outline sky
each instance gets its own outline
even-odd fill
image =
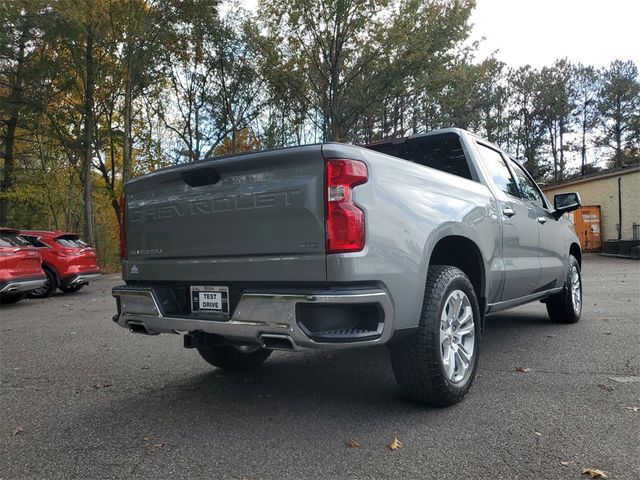
[[[476,0],[477,4],[471,19],[474,26],[471,36],[472,41],[485,37],[480,46],[477,57],[480,61],[498,49],[497,58],[514,67],[530,64],[537,68],[553,63],[556,59],[566,57],[574,63],[580,62],[598,67],[608,66],[614,59],[631,60],[640,66],[640,0]],[[258,0],[240,0],[248,10],[256,11]]]
[[[474,25],[471,38],[478,41],[483,36],[487,39],[482,42],[477,57],[481,60],[498,49],[497,58],[514,67],[530,64],[538,68],[553,63],[555,59],[567,57],[574,63],[580,62],[598,67],[608,66],[615,59],[632,60],[640,66],[640,0],[477,0],[477,5],[470,20]]]

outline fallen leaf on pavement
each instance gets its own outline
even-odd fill
[[[532,371],[532,369],[531,368],[521,367],[516,367],[515,371],[523,373],[528,373]]]
[[[23,427],[19,426],[14,430],[13,435],[15,436],[19,434],[25,433]]]
[[[95,389],[106,388],[113,386],[111,385],[113,384],[106,383],[102,384],[95,384],[91,386]]]
[[[403,446],[396,436],[395,435],[392,441],[389,445],[389,449],[393,450],[397,450],[401,448]]]
[[[600,478],[607,479],[608,477],[606,473],[599,469],[583,468],[582,471],[582,475],[587,477],[591,479],[595,479]]]
[[[346,444],[348,448],[355,448],[360,447],[360,445],[357,441],[353,439],[349,439]]]
[[[608,391],[614,391],[614,389],[613,385],[605,384],[599,384],[598,386],[602,389]]]
[[[633,406],[631,407],[626,407],[627,409],[632,411],[635,412],[640,412],[640,406]]]

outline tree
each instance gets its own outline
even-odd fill
[[[467,21],[475,2],[468,0],[423,2],[416,0],[389,1],[385,0],[332,0],[325,2],[310,2],[303,0],[268,0],[261,3],[262,20],[274,45],[280,45],[281,66],[300,72],[304,81],[288,85],[288,94],[299,99],[309,107],[308,118],[321,132],[322,139],[345,141],[358,137],[358,123],[361,118],[373,115],[374,109],[391,101],[402,114],[405,109],[402,101],[408,89],[424,78],[450,54],[450,50],[467,37],[470,27]],[[382,111],[383,135],[387,127]]]
[[[535,100],[538,89],[538,72],[528,65],[510,72],[509,79],[512,91],[511,106],[515,131],[513,132],[515,147],[515,155],[519,158],[524,158],[524,163],[527,169],[536,180],[544,178],[548,170],[546,165],[540,161],[539,155],[544,143],[544,126],[540,119],[540,114],[536,109]]]
[[[37,96],[33,94],[40,77],[40,57],[43,39],[41,24],[43,13],[43,6],[37,1],[11,0],[0,3],[0,21],[4,27],[0,30],[0,123],[2,130],[2,157],[4,161],[2,180],[0,184],[0,225],[8,224],[10,200],[6,194],[14,187],[15,154],[16,138],[22,123],[29,114],[38,110]]]
[[[586,175],[589,170],[589,163],[587,157],[587,152],[590,133],[594,130],[598,123],[599,119],[598,112],[596,106],[599,87],[600,76],[594,67],[580,64],[576,66],[575,76],[575,107],[574,116],[579,125],[580,137],[580,154],[581,162],[580,175]]]
[[[604,133],[599,139],[599,144],[614,151],[610,161],[610,167],[620,167],[627,163],[637,162],[640,158],[638,152],[640,144],[640,81],[637,67],[633,61],[624,61],[616,60],[602,74],[602,85],[597,106],[599,112],[601,116],[601,126]]]
[[[551,67],[543,67],[538,76],[535,99],[536,108],[543,125],[547,132],[553,160],[553,181],[563,181],[565,170],[565,153],[567,149],[566,135],[571,132],[571,114],[575,106],[574,67],[567,59],[557,60]]]

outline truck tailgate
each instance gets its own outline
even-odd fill
[[[126,239],[127,259],[122,266],[125,280],[156,281],[168,280],[175,281],[326,281],[324,213],[324,163],[320,145],[248,154],[210,160],[164,170],[129,182],[125,187],[126,209]]]

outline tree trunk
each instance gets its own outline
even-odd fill
[[[127,70],[125,76],[124,116],[123,158],[123,184],[127,182],[131,177],[131,157],[131,114],[132,92],[131,78],[132,74],[132,63],[131,52],[129,52],[127,60]]]
[[[587,103],[585,102],[584,106],[582,126],[582,134],[581,157],[581,175],[585,176],[586,172],[586,141],[587,119]]]
[[[14,181],[14,157],[15,135],[19,118],[18,109],[17,105],[22,98],[22,88],[23,70],[25,59],[26,36],[29,28],[25,25],[21,34],[16,69],[15,81],[12,86],[10,97],[13,104],[12,108],[13,112],[6,124],[7,126],[5,144],[3,178],[1,184],[0,192],[5,193],[13,187]],[[0,198],[0,225],[6,225],[8,221],[9,207],[9,200],[5,198]]]
[[[13,154],[15,141],[15,133],[18,119],[14,116],[9,119],[7,123],[7,132],[5,142],[4,167],[3,178],[1,185],[1,189],[2,193],[6,193],[13,185],[14,158]],[[0,225],[7,225],[9,207],[9,201],[5,198],[0,198]]]
[[[93,58],[94,37],[93,26],[87,27],[86,60],[86,83],[84,112],[85,116],[85,121],[83,139],[83,148],[84,152],[83,165],[83,181],[84,211],[84,235],[86,239],[91,245],[95,245],[95,233],[93,223],[92,192],[92,178],[91,174],[92,166],[92,153],[94,122],[94,103],[93,99],[95,76]]]
[[[614,163],[614,167],[619,167],[623,166],[622,141],[622,120],[621,105],[622,101],[618,94],[616,97],[616,103],[614,134],[616,145],[616,150]]]

